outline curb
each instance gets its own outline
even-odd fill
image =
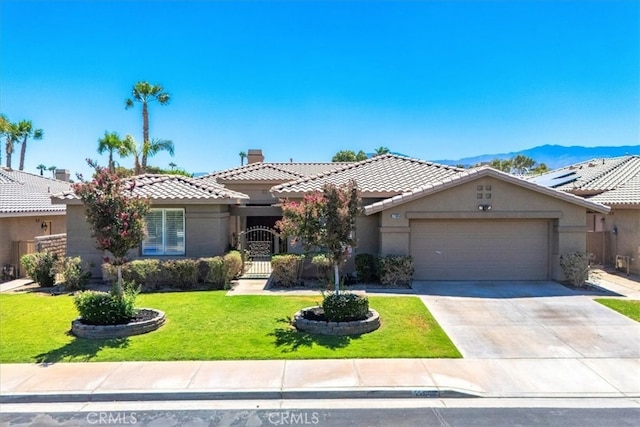
[[[0,395],[0,404],[47,403],[110,402],[145,401],[162,401],[169,400],[173,401],[224,400],[296,400],[315,399],[319,400],[338,399],[421,399],[444,398],[480,398],[480,395],[458,390],[441,390],[433,388],[399,388],[387,389],[383,388],[369,389],[335,389],[261,390],[236,391],[226,390],[198,391],[159,391],[155,392],[145,391],[84,392],[30,393],[13,393]]]

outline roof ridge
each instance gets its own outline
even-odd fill
[[[603,168],[603,170],[598,174],[589,179],[584,181],[581,185],[582,188],[590,188],[587,186],[591,183],[596,181],[620,168],[631,160],[634,156],[622,156],[618,157],[608,158],[615,161],[610,167]],[[581,163],[590,165],[593,162],[602,160],[603,164],[606,158],[599,159],[594,159],[587,161]]]

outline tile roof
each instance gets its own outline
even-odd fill
[[[358,162],[344,164],[338,168],[294,181],[273,187],[271,191],[278,196],[284,196],[304,193],[321,189],[325,183],[332,183],[336,185],[343,185],[354,179],[363,197],[386,197],[410,191],[418,187],[453,176],[461,172],[459,168],[392,154],[385,154]]]
[[[239,167],[216,172],[197,178],[208,181],[215,181],[220,183],[227,182],[257,182],[280,183],[295,180],[316,174],[341,167],[348,163],[261,163],[253,163]]]
[[[178,175],[160,175],[146,174],[126,179],[126,181],[135,184],[131,195],[147,198],[157,202],[174,203],[194,202],[209,203],[237,203],[241,200],[250,198],[245,194],[230,190],[218,184]],[[78,196],[71,190],[53,197],[60,203],[67,203],[71,201],[79,201]]]
[[[541,185],[535,183],[520,177],[497,170],[487,166],[462,171],[453,176],[421,186],[412,190],[378,202],[365,206],[364,210],[366,215],[370,215],[423,197],[476,179],[485,176],[491,176],[504,181],[553,197],[586,207],[597,212],[608,213],[610,208],[594,201],[588,200],[581,197]]]
[[[610,205],[640,205],[640,193],[639,189],[640,171],[640,155],[630,155],[612,158],[595,159],[561,168],[533,178],[534,181],[543,182],[552,187],[563,191],[586,197]],[[554,176],[558,176],[568,174],[561,178],[553,179]],[[554,186],[554,181],[559,182]]]
[[[9,169],[4,167],[0,167],[0,216],[13,216],[18,215],[46,213],[53,214],[64,214],[66,207],[52,204],[50,196],[55,193],[70,190],[70,183],[22,171]]]

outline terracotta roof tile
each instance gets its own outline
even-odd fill
[[[216,172],[197,178],[201,180],[220,182],[218,183],[244,181],[251,182],[260,181],[277,183],[290,181],[298,179],[337,168],[346,164],[344,163],[254,163],[231,169]]]
[[[325,183],[331,183],[337,185],[343,185],[354,179],[363,196],[384,196],[398,194],[409,191],[426,184],[438,181],[459,173],[461,169],[416,159],[389,154],[374,157],[360,162],[344,164],[337,168],[308,177],[273,187],[272,192],[279,196],[284,196],[304,193],[321,189]]]
[[[37,213],[41,212],[46,213],[65,213],[66,206],[56,205],[52,204],[50,197],[52,194],[68,190],[70,189],[70,183],[22,171],[9,169],[4,167],[0,167],[0,215],[7,216],[11,216],[14,214]]]

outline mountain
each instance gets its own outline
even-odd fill
[[[610,157],[615,157],[627,155],[640,155],[640,145],[634,146],[620,146],[616,147],[606,146],[595,147],[548,145],[544,145],[516,152],[493,154],[487,154],[455,160],[433,160],[437,163],[449,165],[459,165],[472,166],[480,163],[489,162],[494,159],[509,159],[517,155],[523,155],[534,159],[538,164],[545,163],[549,169],[555,169],[581,162],[597,158]]]

